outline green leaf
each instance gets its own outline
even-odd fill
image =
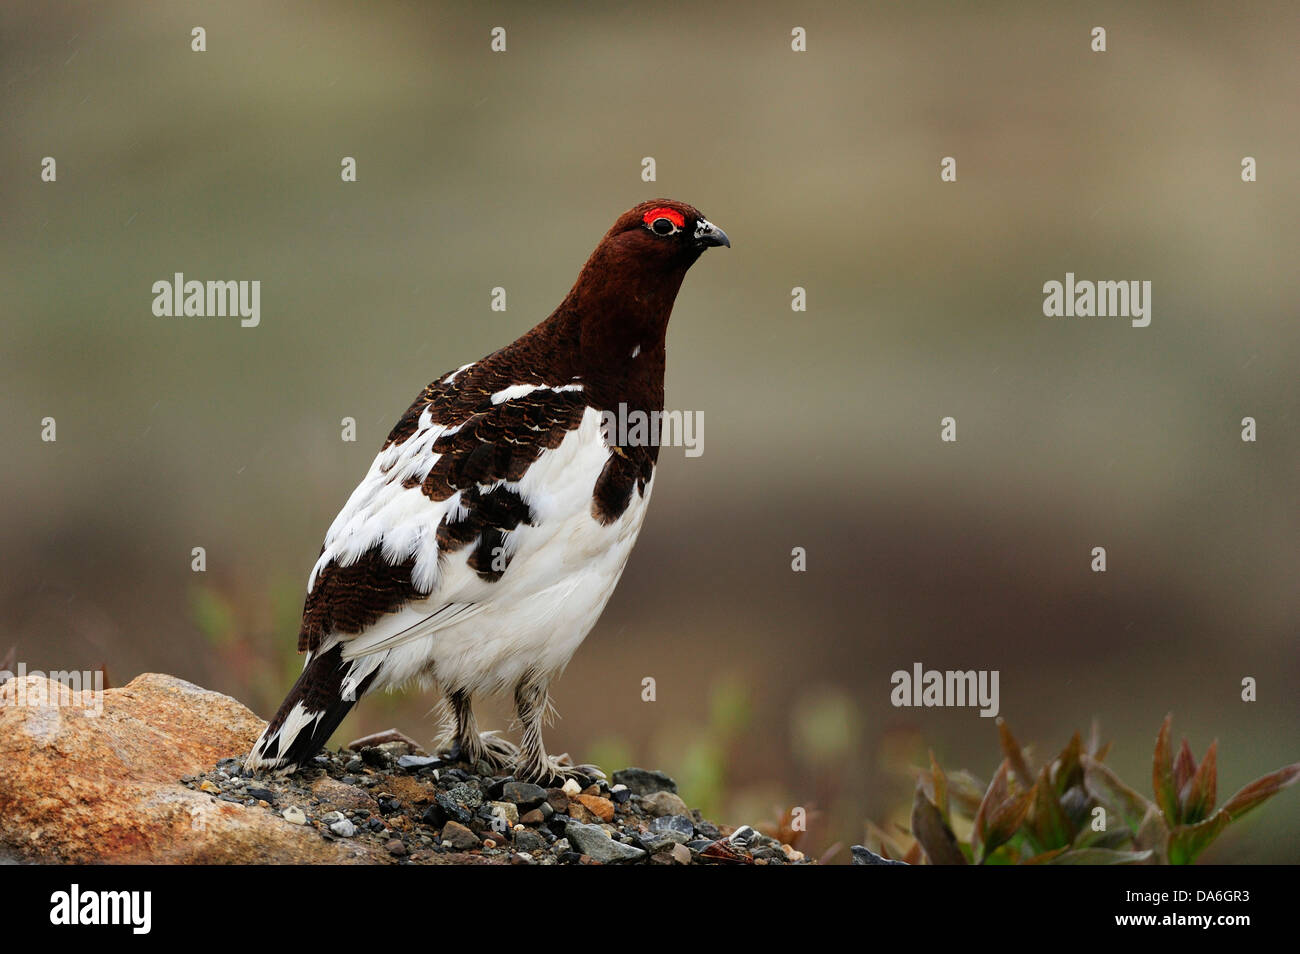
[[[1163,814],[1153,806],[1133,837],[1134,846],[1139,850],[1152,850],[1153,864],[1168,864],[1169,827]]]
[[[1216,799],[1217,769],[1216,761],[1217,749],[1217,739],[1210,746],[1204,758],[1193,774],[1180,789],[1180,797],[1183,825],[1194,825],[1210,817],[1214,810]]]
[[[997,723],[1001,747],[1008,762],[1023,786],[1027,789],[1033,786],[1034,778],[1026,760],[1021,747],[1012,734],[1005,720],[999,716]]]
[[[1066,852],[1048,861],[1051,865],[1113,865],[1142,863],[1151,859],[1153,853],[1149,850],[1139,851],[1125,851],[1102,848],[1085,848]]]
[[[1261,804],[1278,792],[1296,782],[1300,777],[1300,763],[1294,763],[1253,781],[1245,786],[1230,798],[1223,806],[1221,810],[1228,813],[1234,820]]]
[[[1113,814],[1118,814],[1130,831],[1136,833],[1149,813],[1158,811],[1151,802],[1122,782],[1110,768],[1086,755],[1083,759],[1085,774],[1085,787],[1089,794]]]
[[[1034,796],[1031,816],[1030,827],[1041,850],[1049,850],[1069,845],[1073,838],[1074,832],[1049,777],[1049,769],[1045,766],[1041,771],[1033,791]]]
[[[1162,724],[1157,738],[1153,761],[1153,791],[1156,805],[1164,813],[1170,827],[1179,823],[1178,789],[1174,782],[1173,760],[1170,745],[1172,714],[1168,714]]]
[[[1198,855],[1213,842],[1233,818],[1225,811],[1221,810],[1212,817],[1197,824],[1180,826],[1171,832],[1168,841],[1168,860],[1171,865],[1188,865],[1193,863]]]
[[[922,787],[918,785],[915,793],[911,821],[912,834],[924,850],[932,865],[964,865],[968,862],[959,847],[955,836],[940,814],[939,810],[926,796]]]

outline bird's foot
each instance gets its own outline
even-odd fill
[[[495,730],[478,733],[467,741],[455,740],[439,754],[453,761],[465,761],[471,764],[481,761],[490,766],[494,772],[503,770],[515,763],[521,757],[519,748]]]
[[[569,755],[565,753],[557,756],[549,756],[543,755],[539,758],[521,759],[515,765],[514,773],[516,778],[545,786],[561,785],[570,778],[589,783],[595,779],[606,779],[606,774],[600,767],[590,764],[573,764]]]

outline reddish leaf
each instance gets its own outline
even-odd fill
[[[1002,751],[1023,786],[1027,789],[1034,785],[1034,778],[1025,758],[1021,747],[1012,734],[1005,720],[999,716],[997,723]]]
[[[1217,770],[1216,761],[1217,739],[1210,746],[1204,758],[1193,775],[1180,789],[1180,799],[1183,823],[1187,825],[1194,825],[1210,817],[1213,812],[1216,800]]]
[[[1196,770],[1196,763],[1187,740],[1184,738],[1174,763],[1174,783],[1177,789],[1181,793],[1184,787],[1191,779]]]
[[[1058,758],[1054,771],[1054,792],[1058,798],[1068,789],[1083,782],[1083,770],[1081,761],[1082,745],[1080,735],[1076,732]]]
[[[1170,746],[1170,737],[1172,714],[1168,714],[1165,719],[1158,734],[1153,761],[1153,790],[1156,805],[1164,814],[1170,827],[1179,823],[1178,790],[1174,782],[1173,761]]]
[[[945,823],[937,808],[926,796],[922,788],[918,785],[915,794],[911,820],[912,833],[925,852],[932,865],[963,865],[967,862],[950,827]]]
[[[949,805],[947,780],[941,768],[934,755],[933,750],[929,750],[929,754],[931,765],[931,778],[934,796],[934,803],[945,823],[951,825],[951,819]]]
[[[972,842],[973,858],[976,864],[981,864],[994,851],[1013,836],[1023,822],[1031,804],[1032,790],[1012,795],[1008,780],[1011,759],[1004,759],[975,816]]]
[[[1261,804],[1282,789],[1296,782],[1300,777],[1300,763],[1294,763],[1249,783],[1230,798],[1222,807],[1222,811],[1227,812],[1234,820]]]

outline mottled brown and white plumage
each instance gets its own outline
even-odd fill
[[[621,216],[589,257],[568,295],[550,316],[504,349],[440,377],[424,389],[392,430],[368,472],[331,526],[309,578],[298,649],[308,654],[302,673],[245,762],[249,769],[293,769],[318,751],[361,694],[414,683],[441,690],[455,715],[451,735],[462,756],[512,768],[517,777],[551,781],[566,769],[544,751],[541,734],[551,684],[592,628],[616,585],[641,527],[653,485],[657,445],[623,443],[602,424],[603,414],[663,411],[666,328],[677,293],[688,269],[709,246],[730,245],[729,238],[689,205],[664,199],[643,203]],[[470,706],[474,693],[512,691],[523,736],[518,749],[495,733],[478,733]]]

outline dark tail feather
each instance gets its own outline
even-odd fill
[[[312,657],[245,761],[247,770],[268,769],[294,769],[313,757],[325,744],[361,695],[368,689],[376,674],[377,663],[374,659],[343,660],[340,644]],[[356,688],[345,697],[344,686],[355,682]],[[354,677],[358,670],[369,670],[359,682]]]

